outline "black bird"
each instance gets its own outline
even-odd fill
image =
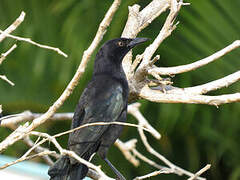
[[[71,128],[75,128],[87,123],[102,122],[125,122],[126,120],[128,95],[129,91],[127,80],[122,67],[122,61],[125,55],[135,46],[148,40],[147,38],[137,38],[133,39],[121,38],[117,38],[106,42],[100,49],[96,56],[93,75],[91,80],[83,92],[75,111]],[[110,162],[106,157],[109,148],[121,134],[123,126],[119,125],[111,125],[105,125],[89,126],[73,132],[69,135],[68,146],[69,149],[75,152],[82,158],[86,160],[90,159],[91,155],[97,152],[102,159],[108,164],[116,175],[119,180],[126,180],[121,174]],[[79,180],[84,178],[88,171],[88,167],[74,159],[67,156],[63,156],[49,169],[48,173],[51,177],[50,180]]]

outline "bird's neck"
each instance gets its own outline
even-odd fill
[[[118,79],[126,79],[126,76],[122,67],[122,65],[117,66],[109,65],[109,66],[105,64],[104,67],[105,68],[98,68],[100,67],[96,68],[98,69],[94,68],[93,76],[104,75],[110,76]]]
[[[93,76],[94,76],[105,74],[116,78],[123,79],[121,78],[126,79],[126,78],[122,65],[121,60],[117,59],[112,59],[115,57],[106,57],[102,56],[97,58],[96,59],[94,66]]]

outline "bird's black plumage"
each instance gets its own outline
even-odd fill
[[[93,77],[83,92],[75,111],[71,128],[75,128],[87,123],[102,122],[125,122],[126,119],[128,94],[129,90],[127,80],[121,64],[124,57],[133,47],[140,43],[145,42],[148,38],[137,38],[133,39],[121,38],[114,39],[107,42],[102,46],[96,56],[94,67]],[[125,179],[110,162],[106,157],[109,148],[120,135],[123,127],[119,125],[115,125],[105,125],[89,126],[73,132],[69,136],[69,140],[68,145],[69,149],[77,153],[81,157],[88,161],[92,154],[96,152],[109,164],[119,179]],[[77,180],[82,179],[87,175],[88,168],[74,159],[63,155],[49,170],[49,174],[52,180]]]

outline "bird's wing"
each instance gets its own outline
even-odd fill
[[[119,116],[124,108],[123,91],[122,86],[117,83],[113,83],[110,87],[106,86],[107,88],[99,90],[99,88],[104,88],[104,84],[100,87],[85,91],[82,96],[83,98],[80,102],[75,113],[73,121],[73,128],[74,128],[87,123],[102,122],[107,122],[116,121]],[[77,153],[78,155],[83,156],[87,152],[90,154],[94,153],[98,147],[100,142],[98,142],[102,135],[107,129],[109,125],[97,125],[85,127],[70,134],[69,141],[69,148]],[[93,92],[98,88],[98,92]]]

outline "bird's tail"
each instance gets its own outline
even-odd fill
[[[48,173],[50,177],[50,180],[80,180],[84,178],[87,174],[88,170],[88,168],[86,165],[79,163],[77,163],[73,165],[71,165],[70,160],[68,156],[63,156],[57,160],[53,166],[49,168]]]

